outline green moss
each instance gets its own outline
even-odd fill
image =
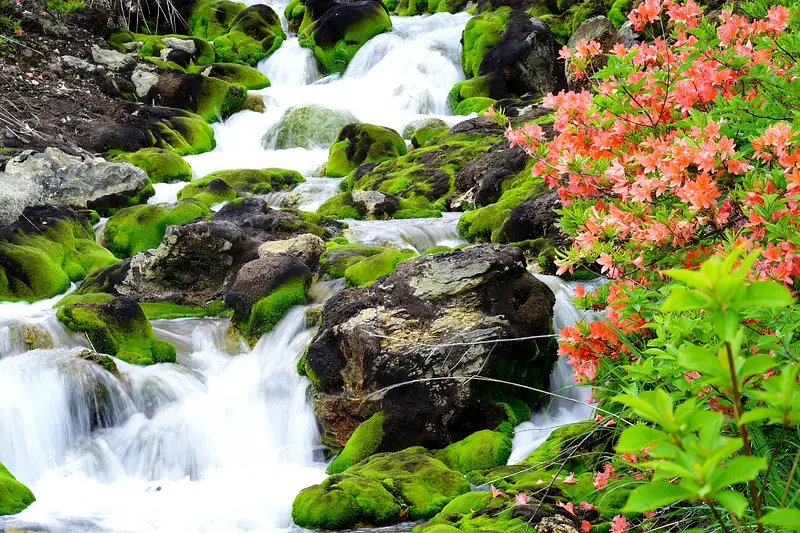
[[[34,502],[35,498],[30,489],[18,481],[1,462],[0,465],[0,516],[17,514],[26,508]]]
[[[491,89],[492,79],[488,74],[456,83],[448,94],[448,103],[451,109],[456,111],[458,104],[467,99],[480,97],[489,98],[491,93]]]
[[[55,218],[31,219],[37,227],[23,231],[14,225],[0,232],[0,301],[34,301],[55,296],[67,291],[71,283],[84,279],[88,273],[98,268],[110,265],[116,261],[113,254],[95,243],[95,235],[91,225],[85,217],[64,209],[69,214]]]
[[[205,40],[199,38],[176,34],[164,35],[152,35],[141,33],[133,33],[127,30],[121,30],[109,36],[108,44],[119,52],[127,53],[126,43],[140,42],[143,46],[137,51],[139,56],[157,65],[190,73],[197,69],[209,65],[214,62],[215,54],[213,46]],[[160,52],[170,47],[162,40],[167,37],[193,41],[196,49],[189,60],[188,65],[179,65],[173,62],[163,60]]]
[[[292,507],[292,519],[298,526],[310,529],[319,529],[336,530],[349,529],[357,524],[362,511],[355,498],[343,490],[336,488],[327,488],[320,485],[316,485],[304,489],[295,497]]]
[[[479,75],[480,66],[487,51],[496,45],[501,39],[506,29],[510,16],[510,9],[502,8],[497,10],[484,12],[470,19],[463,32],[463,44],[461,56],[462,69],[468,78],[473,78]]]
[[[107,160],[129,162],[147,173],[152,183],[170,183],[182,181],[190,181],[192,177],[192,170],[188,163],[181,157],[174,152],[158,148],[144,148],[136,152],[130,153],[118,152],[112,152]]]
[[[145,315],[149,320],[164,319],[171,319],[193,317],[206,317],[229,316],[232,314],[232,310],[226,309],[222,300],[215,300],[204,306],[190,306],[175,304],[171,302],[140,302],[140,305]]]
[[[500,405],[504,407],[508,416],[508,421],[515,426],[525,422],[530,421],[532,413],[530,407],[523,401],[517,398],[508,396],[504,398]]]
[[[188,111],[183,111],[182,115],[160,120],[148,128],[152,141],[152,146],[172,151],[179,155],[190,155],[203,153],[213,150],[216,145],[213,130],[203,118]]]
[[[402,219],[431,218],[440,218],[442,215],[442,211],[435,209],[431,209],[423,207],[409,207],[407,208],[402,208],[395,212],[392,218],[397,220]]]
[[[496,103],[495,99],[484,97],[472,97],[464,100],[459,103],[454,112],[455,115],[468,115],[472,113],[480,113]]]
[[[428,0],[400,0],[396,8],[396,14],[399,16],[411,16],[423,14],[428,10]]]
[[[593,422],[580,422],[560,427],[553,431],[547,439],[535,450],[524,459],[523,463],[528,464],[546,464],[556,460],[564,449],[580,437],[584,436],[593,430],[595,426]],[[572,471],[576,473],[581,473],[586,470],[586,465],[582,462],[573,461],[573,463],[565,465],[566,471]]]
[[[459,233],[467,240],[471,242],[494,242],[507,243],[508,239],[502,230],[504,224],[512,209],[518,205],[542,186],[542,181],[531,177],[527,168],[507,187],[497,202],[463,214],[460,218],[458,224]]]
[[[454,14],[464,10],[465,7],[469,4],[469,0],[439,0],[435,5],[435,11],[431,11],[434,13],[445,12]],[[430,0],[429,2],[429,8],[430,6]]]
[[[208,206],[236,199],[265,194],[272,192],[285,190],[298,183],[306,181],[298,172],[290,170],[271,168],[257,170],[253,169],[223,170],[215,172],[192,182],[178,192],[177,198],[181,200],[188,199],[194,199]]]
[[[134,301],[124,298],[116,298],[104,304],[92,303],[72,303],[59,308],[56,317],[66,326],[74,331],[86,333],[96,351],[117,357],[129,363],[143,365],[162,362],[175,362],[175,349],[172,344],[154,338],[152,328],[140,306]]]
[[[258,338],[265,333],[269,332],[281,319],[289,308],[296,305],[304,305],[306,301],[306,294],[307,284],[305,279],[299,278],[285,282],[267,296],[258,300],[252,307],[247,321],[241,325],[244,335],[253,339]]]
[[[347,269],[369,257],[379,254],[394,251],[390,248],[375,246],[366,246],[358,244],[353,244],[329,242],[326,245],[327,250],[320,260],[325,275],[331,279],[343,278]]]
[[[291,0],[284,9],[284,17],[287,19],[290,31],[296,32],[299,27],[305,13],[305,6],[301,0]]]
[[[353,205],[348,205],[352,200],[352,196],[348,191],[337,195],[327,200],[320,205],[316,212],[318,214],[337,219],[354,219],[359,220],[364,218]]]
[[[312,49],[318,64],[325,73],[344,72],[349,63],[361,47],[368,41],[377,35],[391,30],[392,26],[390,17],[383,7],[376,5],[372,11],[363,13],[362,18],[348,25],[344,30],[342,38],[330,44],[328,36],[318,38],[316,34],[316,21],[311,19],[310,11],[306,10],[298,37],[301,46]]]
[[[214,63],[207,66],[192,67],[185,70],[189,73],[199,74],[224,81],[233,85],[239,85],[248,90],[258,90],[270,86],[270,81],[265,75],[256,69],[247,65],[232,63]]]
[[[485,470],[506,464],[511,452],[511,438],[502,433],[489,430],[481,430],[462,440],[452,444],[436,453],[435,457],[440,460],[454,470],[463,473],[467,473],[474,470]]]
[[[164,236],[168,226],[179,225],[204,216],[210,213],[208,207],[199,201],[190,199],[181,201],[173,205],[163,204],[149,204],[132,207],[120,210],[107,221],[104,230],[104,237],[107,247],[116,257],[123,258],[130,257],[139,252],[158,247]]]
[[[627,20],[627,14],[630,10],[631,6],[631,0],[614,0],[607,14],[607,18],[619,29]]]
[[[384,411],[379,411],[367,420],[361,423],[348,440],[343,450],[329,465],[325,471],[329,474],[335,474],[343,472],[350,467],[360,462],[368,457],[378,451],[382,441],[384,433],[383,427],[385,419]]]
[[[398,263],[411,258],[418,254],[412,250],[392,250],[372,256],[349,267],[345,270],[344,275],[346,286],[353,287],[363,287],[371,284],[378,279],[390,273],[394,270]]]
[[[312,148],[333,143],[338,133],[348,124],[358,122],[357,118],[348,111],[331,109],[323,106],[314,104],[309,106],[293,107],[287,110],[280,122],[271,127],[263,139],[267,148],[283,149],[297,147]]]
[[[449,469],[440,461],[417,452],[425,449],[411,449],[399,452],[375,454],[359,464],[348,469],[345,473],[381,481],[392,489],[408,507],[408,515],[413,519],[429,518],[437,513],[455,497],[470,491],[470,485],[462,475]]]
[[[360,509],[360,523],[379,524],[388,522],[397,517],[401,510],[401,505],[395,501],[394,497],[380,481],[357,476],[345,475],[334,475],[323,482],[322,486],[334,486],[352,496],[358,504]]]
[[[245,4],[237,2],[233,2],[225,0],[206,0],[195,4],[187,21],[187,25],[192,35],[202,39],[213,40],[227,33],[229,28],[238,14],[246,8]]]
[[[333,177],[344,177],[364,163],[380,162],[406,154],[406,143],[399,134],[390,128],[368,124],[358,123],[345,126],[339,133],[329,151],[329,156],[326,166],[326,175]]]
[[[442,245],[438,245],[427,249],[423,252],[423,255],[428,255],[438,253],[448,252],[453,251],[453,248],[446,246]]]
[[[424,127],[413,133],[410,140],[415,148],[420,148],[431,142],[438,141],[449,133],[449,128],[446,126],[442,127]]]

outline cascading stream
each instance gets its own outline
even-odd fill
[[[10,527],[40,526],[54,533],[90,532],[161,533],[168,531],[222,533],[287,531],[291,526],[290,505],[297,491],[324,478],[320,439],[312,408],[306,398],[309,381],[297,374],[296,363],[313,336],[305,321],[306,307],[295,307],[252,349],[228,335],[228,319],[185,319],[153,322],[156,336],[176,344],[179,363],[137,367],[117,360],[118,376],[75,356],[90,345],[85,338],[66,330],[55,318],[56,298],[31,304],[0,304],[0,460],[37,495],[37,502],[17,516],[0,520]],[[397,129],[418,118],[437,116],[452,125],[461,119],[447,115],[447,93],[462,77],[459,40],[469,15],[440,13],[432,16],[393,17],[394,31],[372,39],[357,53],[344,75],[321,78],[311,52],[291,38],[259,66],[274,85],[260,91],[266,106],[264,114],[246,110],[212,126],[218,143],[214,152],[186,157],[196,178],[218,170],[275,167],[297,170],[308,180],[291,191],[265,195],[269,205],[313,211],[338,192],[339,179],[321,178],[318,171],[327,159],[327,147],[266,150],[261,139],[290,107],[314,103],[351,112],[360,120]],[[346,236],[352,242],[424,251],[438,245],[453,246],[464,243],[457,230],[458,213],[446,213],[439,219],[376,221],[350,221]],[[24,352],[10,331],[15,320],[35,325],[50,333],[55,348]],[[553,285],[558,295],[556,318],[564,324],[576,318],[567,298],[572,286]],[[318,303],[342,286],[342,280],[314,285],[309,292]],[[153,202],[173,202],[181,185],[158,184]],[[587,416],[585,412],[558,405],[557,423]],[[524,430],[514,442],[515,457],[536,444]],[[554,388],[568,383],[559,366],[554,375]],[[272,7],[281,14],[284,7],[277,2]],[[554,417],[556,402],[545,417]]]

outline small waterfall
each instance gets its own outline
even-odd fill
[[[534,412],[530,421],[517,425],[509,464],[514,464],[522,460],[540,445],[556,427],[588,419],[592,416],[593,409],[585,403],[589,396],[590,388],[579,386],[572,378],[573,372],[563,356],[559,358],[550,377],[550,391],[566,398],[551,397],[544,408]],[[600,285],[603,281],[595,280],[584,282],[566,282],[555,276],[536,274],[537,278],[547,284],[553,291],[556,297],[553,325],[556,332],[582,319],[593,320],[600,318],[596,313],[578,310],[572,303],[575,287],[582,284],[589,293]]]
[[[434,246],[446,246],[453,247],[467,242],[459,236],[456,226],[461,213],[447,212],[440,218],[410,219],[378,221],[367,221],[347,220],[350,229],[345,230],[345,235],[350,242],[373,246],[384,246],[399,249],[413,249],[420,253]]]
[[[308,177],[305,182],[299,184],[289,191],[283,191],[271,193],[263,196],[268,205],[274,208],[294,208],[299,210],[312,212],[317,210],[322,203],[340,193],[339,185],[342,179],[332,178],[320,178]]]
[[[297,37],[286,40],[280,49],[258,64],[258,69],[267,76],[273,85],[309,85],[321,77],[312,50],[300,46]]]

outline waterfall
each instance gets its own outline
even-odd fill
[[[460,213],[445,212],[441,218],[413,219],[377,221],[364,221],[348,220],[349,229],[345,230],[345,235],[350,242],[373,246],[384,246],[399,249],[412,249],[420,253],[434,246],[446,246],[453,247],[467,242],[460,236],[456,227]]]

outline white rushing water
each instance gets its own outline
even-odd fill
[[[67,331],[55,318],[56,298],[31,304],[0,304],[0,461],[35,492],[38,501],[17,516],[0,518],[0,526],[43,528],[53,533],[206,533],[283,532],[291,530],[290,504],[299,490],[324,479],[320,439],[312,408],[306,397],[309,381],[296,373],[296,363],[315,332],[305,325],[305,307],[295,307],[252,350],[228,333],[228,319],[184,319],[153,322],[156,336],[176,344],[179,363],[137,367],[117,360],[118,376],[75,356],[89,345],[84,336]],[[218,146],[210,153],[186,157],[196,179],[218,170],[273,167],[297,170],[308,180],[293,189],[263,196],[269,205],[313,211],[338,192],[339,179],[319,178],[319,168],[327,161],[328,147],[267,150],[261,139],[291,106],[315,104],[349,111],[360,120],[401,130],[407,123],[422,117],[438,116],[451,125],[464,118],[447,116],[446,93],[462,78],[459,40],[469,14],[444,14],[393,19],[394,31],[374,38],[361,49],[343,75],[321,78],[312,54],[291,37],[258,67],[272,80],[272,86],[260,91],[267,109],[262,113],[244,111],[213,125]],[[424,251],[436,245],[454,246],[464,243],[456,228],[458,213],[445,213],[441,219],[350,221],[345,234],[351,242]],[[15,321],[35,326],[51,336],[54,348],[25,352]],[[541,418],[549,425],[587,416],[585,412],[555,402]],[[514,456],[523,456],[543,435],[527,429],[538,427],[536,414],[530,428],[523,423],[514,442]],[[550,280],[558,296],[556,319],[564,324],[576,318],[566,296],[572,287]],[[151,203],[174,201],[183,184],[158,184]],[[309,292],[318,303],[342,286],[342,281],[314,285]],[[561,365],[552,378],[556,389],[569,384]],[[282,16],[283,4],[277,0],[270,4]],[[564,394],[584,394],[574,387]]]

